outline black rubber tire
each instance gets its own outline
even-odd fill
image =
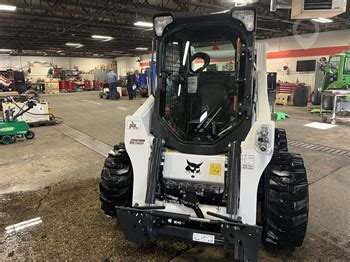
[[[320,105],[321,103],[321,95],[319,91],[318,90],[314,90],[311,95],[311,101],[312,105]]]
[[[35,137],[35,133],[32,131],[30,130],[29,129],[25,135],[25,138],[31,140],[29,139],[33,139]]]
[[[308,182],[303,160],[300,155],[286,152],[281,152],[274,155],[268,166],[264,172],[264,198],[262,206],[263,231],[263,235],[262,239],[265,246],[276,248],[292,248],[301,246],[303,242],[306,233],[308,220],[309,201],[308,194]]]
[[[116,206],[130,207],[132,203],[133,171],[130,159],[126,151],[124,143],[119,143],[121,144],[116,145],[109,155],[105,161],[104,166],[101,173],[101,180],[99,185],[100,191],[100,195],[101,207],[105,214],[112,217],[116,217]]]
[[[333,97],[329,96],[324,96],[323,101],[323,109],[328,110],[332,110],[333,108]]]
[[[275,134],[274,147],[274,151],[275,153],[282,152],[288,152],[288,148],[287,135],[285,129],[281,128],[275,128]]]

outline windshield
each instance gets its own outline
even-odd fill
[[[344,74],[350,74],[350,57],[347,57],[345,61],[344,70]]]
[[[164,98],[162,100],[160,113],[165,122],[170,128],[181,140],[208,143],[213,142],[223,136],[239,122],[240,118],[237,111],[240,91],[237,78],[240,66],[239,61],[241,45],[241,39],[229,30],[211,28],[205,31],[195,30],[178,31],[168,38],[168,42],[165,42],[163,71],[166,77],[165,82]]]
[[[329,61],[330,69],[331,67],[332,71],[338,72],[340,59],[340,56],[333,56],[335,57],[331,57]]]

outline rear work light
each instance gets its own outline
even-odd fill
[[[173,17],[170,15],[166,15],[168,16],[159,16],[154,18],[154,28],[156,36],[160,37],[161,36],[163,35],[163,30],[164,32],[165,27],[173,22]]]
[[[255,30],[256,19],[254,10],[233,10],[232,15],[232,17],[239,20],[244,24],[247,31],[251,31],[250,32]]]

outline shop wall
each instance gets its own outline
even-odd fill
[[[296,65],[298,60],[318,60],[322,57],[327,57],[331,54],[335,54],[343,51],[344,50],[350,50],[350,30],[342,30],[338,31],[319,33],[310,47],[305,45],[306,40],[302,40],[300,44],[294,36],[256,41],[259,42],[268,42],[267,69],[270,72],[277,72],[277,79],[282,81],[293,82],[301,82],[305,83],[313,88],[315,79],[315,72],[296,72]],[[307,39],[312,36],[308,34],[300,36]],[[284,66],[288,66],[288,70],[283,69]]]
[[[118,76],[126,76],[127,72],[136,70],[140,70],[140,64],[138,61],[139,58],[137,57],[118,57],[115,59],[117,62],[118,72]]]
[[[31,72],[27,77],[38,78],[45,78],[47,74],[50,64],[56,65],[65,69],[73,69],[74,66],[78,66],[80,71],[89,71],[96,68],[100,68],[108,65],[112,63],[114,59],[92,58],[66,57],[59,57],[37,56],[16,56],[2,55],[0,58],[0,68],[5,69],[10,68],[18,70],[23,70],[27,72],[29,67],[31,68]]]
[[[312,87],[314,86],[314,78],[315,72],[296,72],[296,65],[298,60],[318,60],[322,57],[327,57],[331,54],[335,54],[343,51],[344,50],[350,50],[350,30],[338,30],[340,31],[325,32],[317,34],[314,40],[311,44],[311,46],[305,46],[305,43],[309,40],[301,39],[301,45],[294,36],[279,38],[275,38],[256,41],[259,42],[264,42],[268,43],[267,71],[271,72],[277,72],[277,76],[278,80],[290,82],[302,82]],[[141,56],[141,67],[148,67],[149,63],[149,54]],[[307,34],[305,35],[301,35],[302,38],[310,38],[311,34]],[[285,66],[289,67],[287,71],[282,68]]]

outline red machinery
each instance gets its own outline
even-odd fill
[[[91,81],[89,80],[84,80],[83,85],[84,92],[85,91],[95,90],[94,89],[91,85]]]
[[[291,94],[293,93],[295,89],[300,85],[296,83],[279,83],[278,86],[278,93]]]
[[[76,90],[73,82],[68,80],[60,80],[59,83],[59,88],[60,92],[75,92]]]
[[[6,69],[8,70],[2,70],[1,69],[0,74],[2,77],[2,83],[0,83],[0,91],[16,91],[19,93],[24,93],[27,89],[27,84],[26,84],[23,71],[18,71],[10,69]]]
[[[99,87],[99,81],[97,80],[93,80],[93,90],[99,91],[100,90]]]
[[[60,80],[59,83],[59,90],[60,92],[64,92],[65,90],[65,81],[64,80]]]
[[[75,92],[76,90],[73,82],[68,80],[66,80],[65,83],[65,87],[67,92]]]

